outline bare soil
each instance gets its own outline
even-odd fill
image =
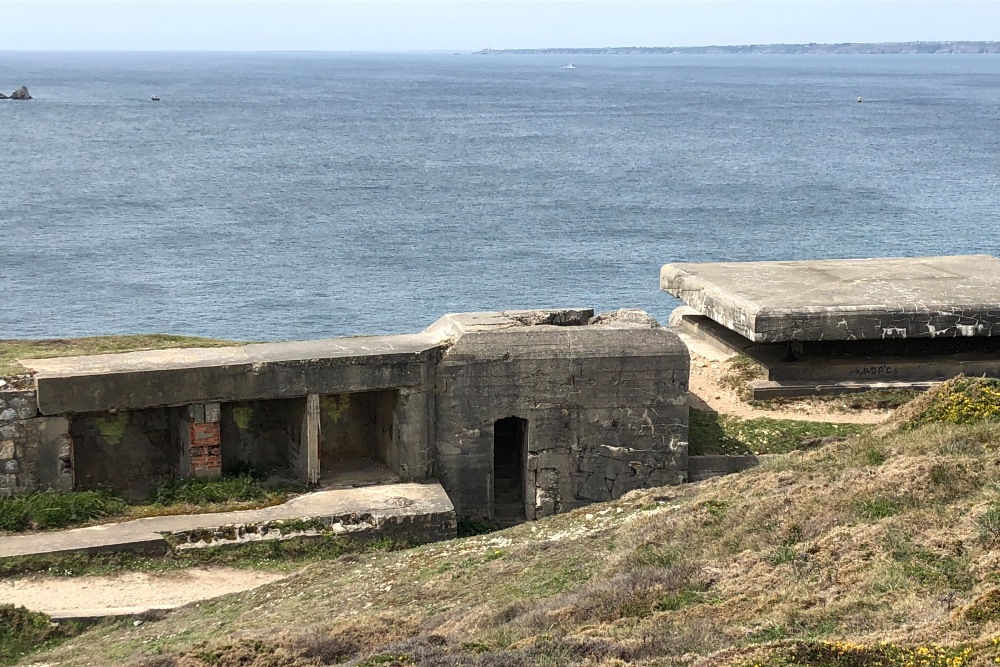
[[[231,593],[246,591],[285,578],[290,574],[217,567],[199,567],[160,573],[130,572],[107,576],[62,577],[47,575],[0,580],[0,602],[57,615],[113,609],[120,610],[141,610],[170,608]]]
[[[729,362],[715,355],[704,356],[689,345],[691,358],[690,401],[691,407],[747,419],[762,417],[806,421],[867,424],[876,424],[885,421],[893,410],[845,410],[837,403],[826,400],[805,398],[783,406],[779,409],[766,409],[755,406],[745,401],[725,382],[729,372]]]

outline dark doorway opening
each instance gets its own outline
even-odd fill
[[[494,441],[493,520],[502,527],[518,524],[526,520],[524,488],[527,445],[527,420],[515,417],[508,417],[494,422]]]

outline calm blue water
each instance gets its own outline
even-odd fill
[[[576,70],[563,69],[564,59],[541,56],[361,56],[296,54],[0,54],[0,90],[27,84],[36,100],[0,103],[0,338],[158,331],[260,340],[414,331],[448,311],[543,306],[643,307],[664,320],[675,302],[657,290],[658,268],[664,262],[998,252],[1000,218],[1000,58],[985,56],[605,56],[575,58]]]

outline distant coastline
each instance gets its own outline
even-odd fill
[[[685,47],[635,47],[565,48],[487,49],[480,50],[473,55],[514,55],[537,54],[566,55],[619,55],[652,54],[708,55],[719,54],[760,54],[765,55],[784,54],[1000,54],[1000,41],[915,41],[913,42],[809,44],[776,44],[720,45]]]

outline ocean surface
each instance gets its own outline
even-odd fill
[[[998,252],[1000,225],[1000,56],[596,56],[568,59],[550,56],[278,54],[97,54],[0,52],[0,91],[28,85],[34,101],[0,103],[0,338],[74,336],[109,333],[166,332],[250,340],[294,339],[419,330],[445,312],[546,306],[639,307],[664,321],[676,302],[658,290],[658,269],[664,262],[797,259]]]

